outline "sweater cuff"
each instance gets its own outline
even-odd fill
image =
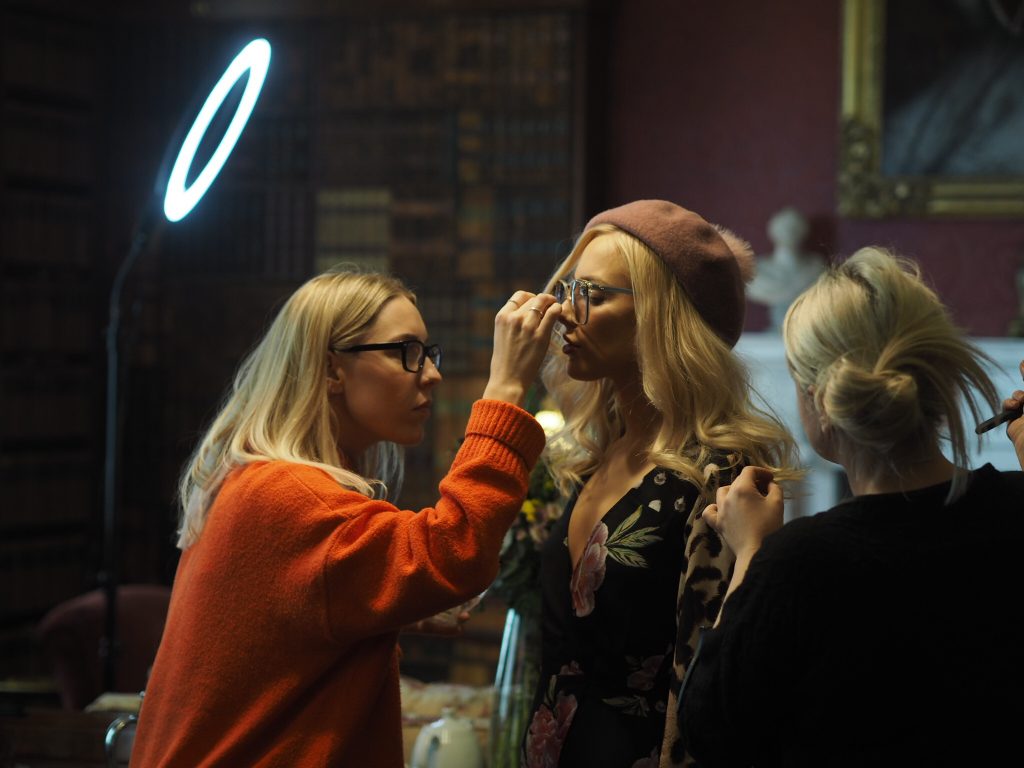
[[[474,402],[465,433],[467,437],[474,435],[489,437],[499,441],[518,453],[526,463],[528,467],[532,467],[538,459],[546,441],[545,435],[539,423],[529,412],[513,404],[498,400],[481,399]]]

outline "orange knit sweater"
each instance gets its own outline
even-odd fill
[[[250,464],[231,473],[214,501],[203,534],[181,557],[163,639],[146,692],[131,761],[133,768],[224,766],[336,766],[400,768],[403,764],[400,712],[397,633],[400,628],[462,602],[485,589],[497,574],[499,546],[525,495],[529,473],[544,445],[543,431],[527,412],[500,401],[479,401],[474,405],[463,443],[448,475],[441,481],[438,505],[416,513],[342,488],[324,472],[302,465],[275,461]]]

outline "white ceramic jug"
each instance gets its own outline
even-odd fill
[[[483,768],[484,764],[482,751],[472,724],[466,719],[455,716],[453,708],[443,708],[440,719],[424,726],[420,731],[413,747],[411,768]]]

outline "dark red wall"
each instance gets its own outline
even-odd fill
[[[844,256],[864,245],[880,244],[917,259],[929,280],[951,308],[956,321],[978,336],[1002,336],[1019,307],[1013,277],[1024,264],[1024,221],[895,219],[876,221],[844,219],[836,215],[836,191],[841,40],[841,0],[789,0],[785,3],[753,3],[748,0],[626,0],[616,5],[608,48],[610,88],[608,95],[608,205],[645,197],[667,197],[745,236],[760,255],[772,250],[765,228],[772,213],[791,204],[811,219],[810,249]],[[746,329],[756,331],[765,325],[764,309],[752,305]]]

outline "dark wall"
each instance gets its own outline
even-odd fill
[[[711,3],[692,0],[632,0],[618,4],[607,46],[611,85],[607,98],[609,129],[609,205],[645,197],[668,197],[747,237],[760,255],[773,247],[765,231],[768,218],[783,206],[794,206],[812,220],[807,248],[842,257],[869,243],[891,247],[920,261],[926,276],[951,308],[957,322],[979,336],[1003,336],[1018,307],[1013,275],[1024,263],[1024,221],[908,219],[858,220],[838,217],[836,191],[841,75],[841,0],[790,0],[785,3],[754,3],[732,0]],[[763,329],[766,317],[761,307],[751,306],[746,329]]]

